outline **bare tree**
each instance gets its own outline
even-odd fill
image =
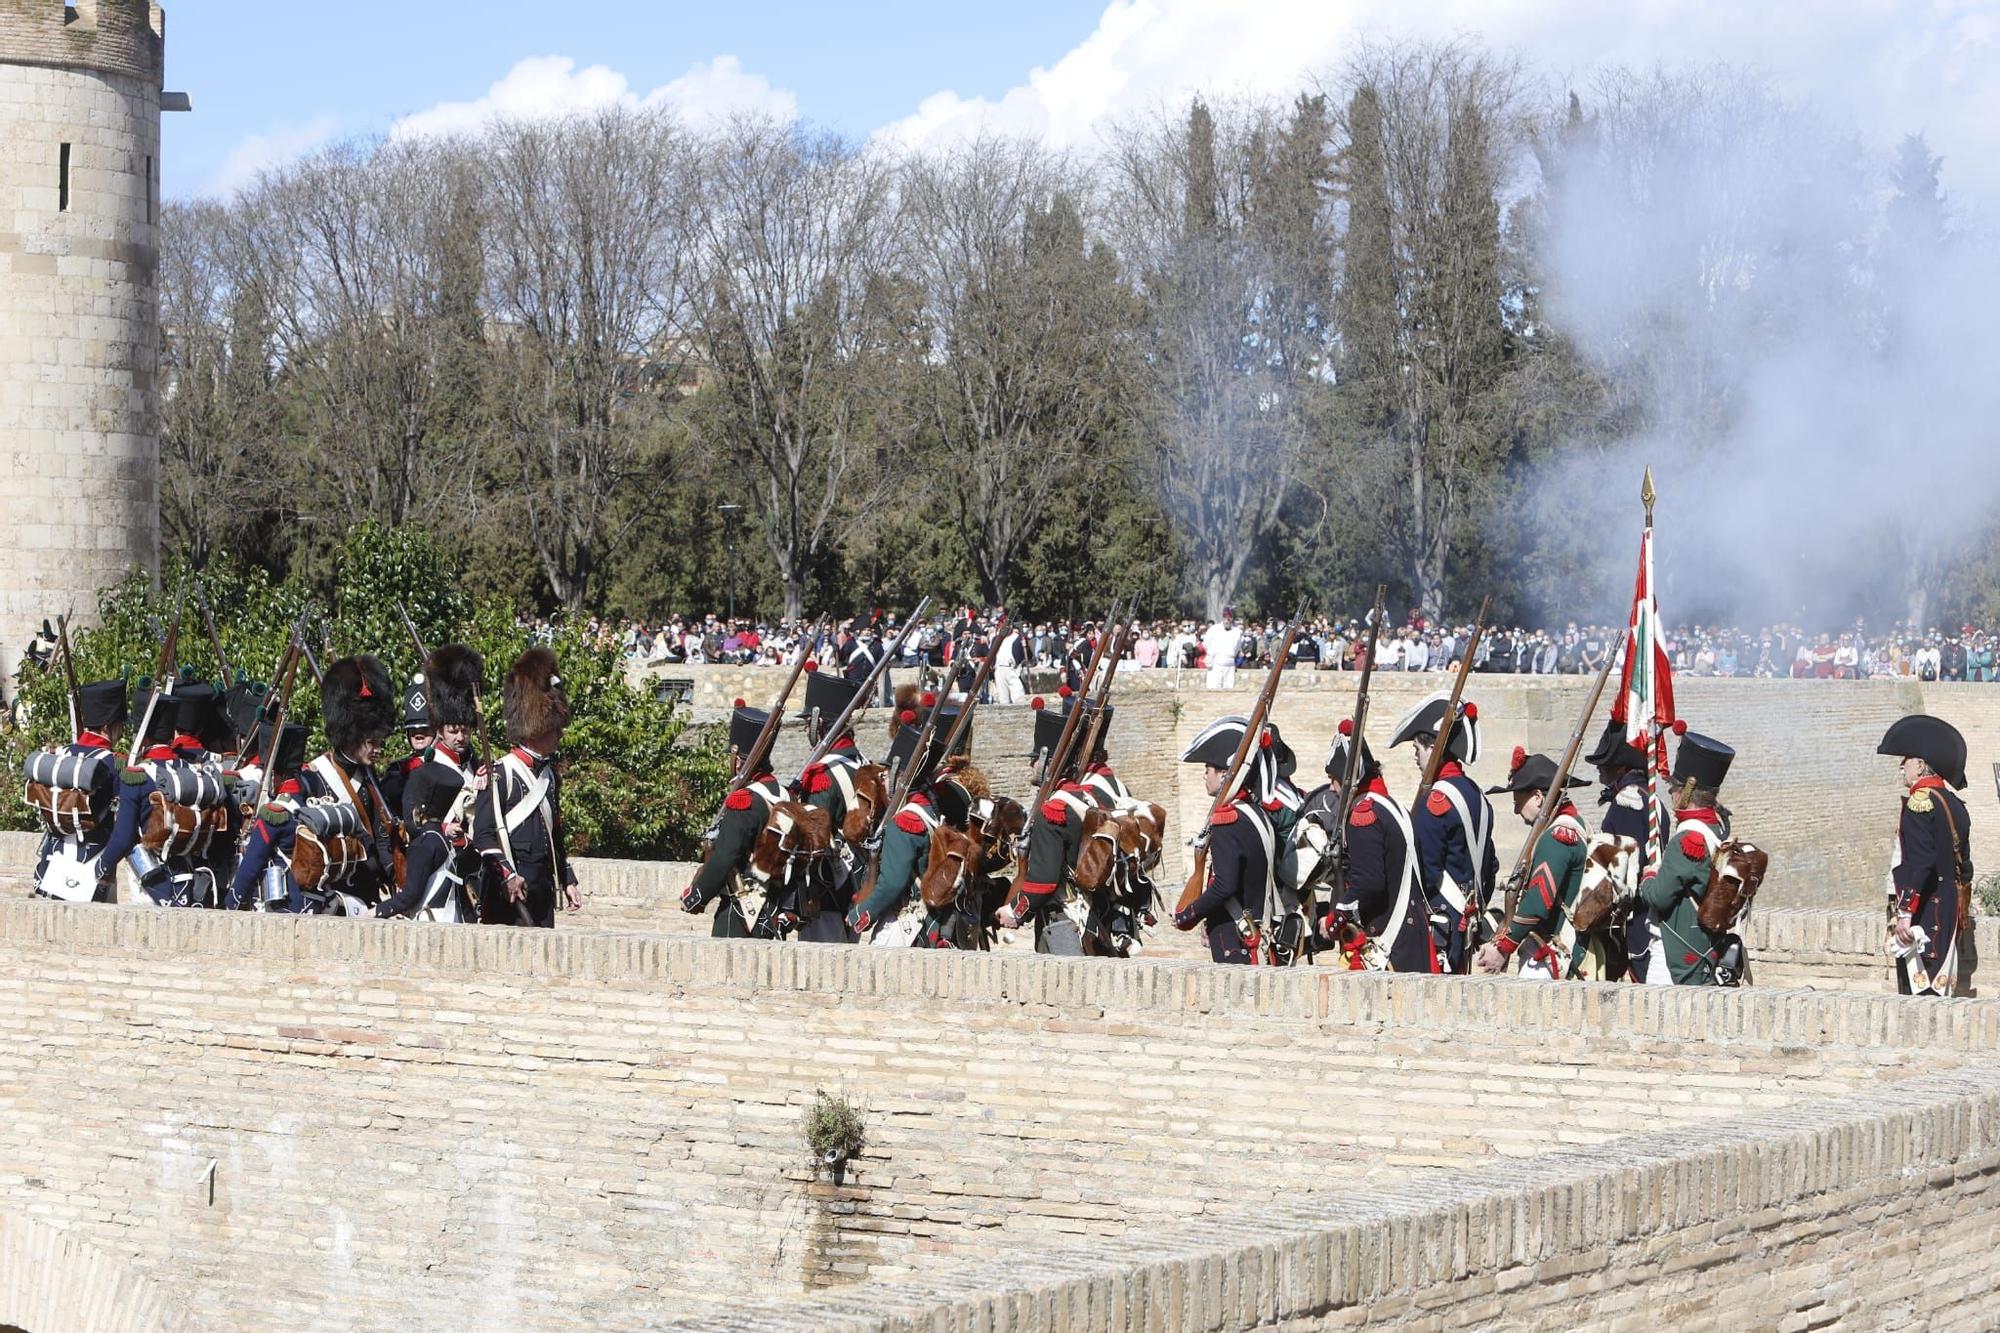
[[[1198,100],[1183,121],[1163,121],[1124,133],[1115,149],[1116,211],[1122,248],[1143,284],[1149,327],[1145,378],[1159,435],[1160,483],[1169,509],[1186,530],[1194,583],[1211,617],[1230,604],[1260,541],[1275,530],[1298,469],[1306,427],[1303,394],[1323,362],[1331,239],[1322,194],[1327,181],[1325,106],[1318,98],[1300,98],[1288,121],[1260,108],[1232,109],[1220,118]]]
[[[159,282],[163,333],[161,404],[161,521],[164,538],[202,561],[243,533],[256,506],[275,497],[258,497],[254,482],[273,411],[267,298],[245,258],[242,211],[208,201],[166,204],[161,211],[162,258]]]
[[[894,402],[878,372],[908,349],[908,330],[896,327],[911,295],[889,275],[894,223],[889,166],[879,155],[783,121],[745,117],[724,130],[705,159],[699,230],[703,272],[690,327],[707,360],[720,445],[736,460],[783,587],[786,616],[800,615],[811,568],[866,510],[893,461],[879,414]]]
[[[936,480],[988,603],[1005,603],[1011,572],[1042,522],[1053,494],[1083,465],[1089,445],[1112,431],[1125,381],[1133,311],[1109,247],[1090,242],[1081,208],[1090,184],[1072,164],[1029,142],[984,138],[909,164],[902,178],[901,201],[910,267],[922,286],[924,333],[931,372],[922,378],[925,415],[945,453]]]
[[[305,431],[323,444],[310,459],[309,483],[339,506],[306,515],[351,523],[371,516],[395,523],[431,520],[444,511],[471,459],[455,426],[467,398],[462,375],[467,337],[476,332],[476,293],[464,279],[477,276],[477,197],[461,148],[436,143],[349,144],[326,150],[284,172],[263,179],[244,205],[254,214],[253,272],[269,303],[274,340]]]
[[[656,465],[661,399],[642,392],[662,361],[682,358],[674,334],[687,292],[695,156],[689,136],[664,112],[611,110],[560,122],[501,125],[488,136],[486,188],[491,207],[487,268],[497,319],[493,409],[519,491],[518,499],[532,545],[552,593],[571,607],[580,606],[597,578],[606,543],[614,539],[614,500]]]

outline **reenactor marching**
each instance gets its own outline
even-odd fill
[[[1581,817],[1566,792],[1559,797],[1560,805],[1528,858],[1528,872],[1512,910],[1497,937],[1480,948],[1476,961],[1479,972],[1503,973],[1509,960],[1519,956],[1521,976],[1545,979],[1602,976],[1601,965],[1593,972],[1586,957],[1593,944],[1587,937],[1580,940],[1571,920],[1586,866],[1587,840]],[[1507,782],[1490,790],[1490,795],[1510,794],[1517,816],[1531,827],[1539,821],[1557,778],[1557,762],[1545,756],[1516,749]],[[1586,786],[1583,779],[1568,778],[1565,788]],[[1603,950],[1601,939],[1593,947]]]
[[[1494,812],[1479,784],[1465,770],[1479,755],[1478,709],[1469,701],[1450,724],[1446,752],[1429,793],[1410,815],[1430,927],[1448,971],[1459,972],[1468,947],[1468,928],[1486,908],[1498,875]],[[1409,743],[1419,773],[1428,771],[1451,700],[1440,693],[1418,705],[1399,725],[1390,748]]]
[[[484,684],[483,661],[477,652],[464,644],[446,644],[432,652],[416,678],[424,692],[425,745],[414,768],[405,768],[400,813],[410,837],[403,889],[381,904],[377,914],[452,922],[476,921],[481,859],[471,845],[475,802],[486,785],[470,747],[478,719],[478,698]]]
[[[555,758],[572,715],[554,652],[538,646],[519,655],[503,683],[504,720],[510,749],[488,768],[486,789],[474,803],[472,844],[486,868],[479,896],[479,918],[483,923],[553,928],[559,903],[573,911],[581,907],[579,881],[569,858],[561,802],[561,774]]]
[[[921,702],[922,708],[938,710],[923,756],[916,753],[924,729],[915,710],[901,709],[892,721],[889,768],[897,773],[914,764],[907,798],[882,829],[879,858],[872,884],[864,881],[846,923],[855,936],[873,945],[899,947],[922,943],[925,909],[918,889],[929,868],[933,834],[941,828],[964,834],[971,805],[969,793],[945,771],[945,748],[960,709],[932,698]]]
[[[324,846],[337,850],[329,864],[343,906],[370,910],[401,886],[405,831],[383,793],[375,767],[397,718],[397,700],[388,670],[379,658],[365,654],[337,659],[325,669],[321,687],[322,719],[329,747],[300,770],[302,793],[311,819],[329,819],[325,828],[312,828]],[[351,842],[360,844],[361,856],[351,861],[344,855]]]
[[[831,827],[836,863],[831,872],[795,876],[791,891],[792,901],[780,906],[795,922],[800,940],[827,943],[853,943],[855,936],[846,923],[851,901],[867,861],[864,845],[879,832],[886,792],[877,800],[863,777],[869,765],[857,742],[851,715],[842,722],[852,703],[857,714],[868,702],[859,697],[884,648],[876,644],[873,656],[858,649],[846,677],[810,670],[805,675],[804,719],[809,743],[817,746],[831,734],[831,745],[821,759],[800,773],[795,794],[810,807],[824,811]],[[860,677],[852,676],[854,662],[865,662]]]
[[[1611,866],[1628,913],[1622,938],[1627,972],[1634,981],[1670,984],[1667,971],[1649,975],[1648,961],[1655,956],[1660,933],[1657,919],[1637,894],[1641,870],[1639,850],[1645,847],[1649,834],[1647,806],[1652,797],[1647,757],[1627,739],[1624,725],[1615,721],[1607,724],[1596,747],[1584,760],[1596,768],[1602,788],[1598,801],[1605,807],[1599,834],[1617,853]],[[1656,803],[1655,817],[1663,829],[1671,823],[1672,812]]]
[[[1895,961],[1898,993],[1908,995],[1951,996],[1961,990],[1960,937],[1970,927],[1973,873],[1969,811],[1957,792],[1965,787],[1966,743],[1961,733],[1940,718],[1913,714],[1891,725],[1876,753],[1901,759],[1900,774],[1904,789],[1890,869],[1889,950]]]
[[[62,748],[33,752],[25,763],[25,799],[43,826],[34,877],[36,895],[68,901],[110,901],[114,894],[117,857],[105,855],[114,832],[121,765],[116,751],[129,717],[124,679],[93,681],[76,688],[76,728],[72,742]]]
[[[1345,720],[1325,763],[1329,782],[1307,798],[1299,826],[1300,873],[1309,881],[1322,874],[1322,862],[1333,861],[1332,905],[1319,922],[1320,935],[1344,953],[1350,969],[1432,973],[1441,970],[1421,885],[1414,831],[1408,814],[1391,798],[1378,761],[1362,739],[1357,790],[1350,802],[1341,788],[1354,740],[1352,720]],[[1340,824],[1343,810],[1347,811],[1344,830]]]
[[[757,742],[771,718],[767,711],[753,708],[740,699],[735,702],[729,722],[728,740],[733,779],[738,785],[725,800],[707,842],[708,848],[696,875],[679,900],[683,912],[698,915],[712,902],[717,903],[710,933],[714,938],[743,938],[763,933],[771,909],[752,865],[752,857],[776,807],[788,798],[771,769],[768,750],[757,751]],[[755,759],[748,773],[742,770],[746,762]]]
[[[1658,921],[1661,956],[1653,957],[1652,967],[1664,962],[1674,985],[1735,985],[1744,979],[1746,964],[1741,940],[1702,921],[1704,900],[1713,891],[1717,855],[1730,841],[1729,814],[1719,803],[1719,793],[1736,753],[1723,743],[1690,731],[1682,736],[1672,772],[1675,824],[1663,850],[1660,871],[1640,884],[1640,897]]]
[[[1184,931],[1202,926],[1214,963],[1245,965],[1255,963],[1268,908],[1277,895],[1274,874],[1279,843],[1266,800],[1274,796],[1279,779],[1273,746],[1260,745],[1248,759],[1248,770],[1228,806],[1210,811],[1206,852],[1206,882],[1193,902],[1175,912],[1172,924]],[[1181,757],[1181,763],[1202,765],[1203,786],[1210,801],[1218,800],[1232,775],[1234,761],[1251,721],[1241,717],[1225,717],[1202,730]]]

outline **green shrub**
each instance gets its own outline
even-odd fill
[[[690,859],[728,781],[722,728],[693,726],[687,713],[627,684],[617,648],[592,644],[580,630],[558,630],[551,638],[575,718],[563,743],[563,811],[571,854],[649,859]],[[458,639],[484,654],[488,675],[483,700],[488,752],[506,745],[501,689],[508,666],[532,641],[503,599],[467,596],[458,564],[426,531],[368,524],[351,530],[336,560],[330,603],[315,602],[306,640],[324,664],[327,639],[335,653],[374,652],[386,662],[400,692],[419,660],[396,604],[405,605],[428,647]],[[201,572],[228,665],[238,673],[269,681],[289,631],[310,600],[303,585],[271,585],[260,569],[219,558]],[[80,680],[151,675],[159,657],[162,633],[188,566],[176,555],[162,569],[159,593],[138,573],[105,592],[99,603],[100,626],[72,636]],[[23,680],[20,726],[5,737],[5,761],[16,774],[27,749],[67,739],[68,717],[62,673],[31,673]],[[179,665],[201,678],[219,678],[217,659],[190,589],[176,642]],[[314,728],[313,746],[320,749],[318,691],[302,663],[288,717]],[[0,822],[13,829],[33,826],[19,800],[0,800]],[[390,742],[391,757],[405,752],[397,737]]]
[[[805,1120],[805,1138],[815,1164],[837,1168],[860,1152],[865,1142],[865,1132],[860,1109],[844,1097],[816,1088],[814,1100],[807,1109]]]

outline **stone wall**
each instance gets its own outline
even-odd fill
[[[1135,963],[1122,966],[635,936],[112,910],[16,900],[0,903],[0,1003],[27,1020],[0,1032],[0,1213],[58,1233],[209,1327],[573,1326],[575,1322],[907,1326],[920,1311],[956,1310],[956,1327],[1055,1326],[1220,1327],[1285,1319],[1583,1322],[1645,1305],[1696,1321],[1734,1311],[1758,1327],[1799,1311],[1884,1312],[1908,1284],[1919,1247],[1857,1244],[1881,1215],[1916,1226],[1984,1203],[1998,1157],[2000,1007],[1828,994],[1672,991]],[[842,1181],[814,1178],[799,1138],[802,1109],[816,1087],[839,1089],[862,1105],[870,1139]],[[1973,1254],[1996,1237],[1991,1209],[1965,1213],[1935,1250],[1951,1293],[1975,1301]],[[1715,1265],[1740,1269],[1744,1282],[1710,1283]]]
[[[0,5],[0,521],[8,534],[0,570],[0,673],[8,674],[40,621],[73,609],[84,621],[95,617],[98,592],[134,568],[155,568],[158,542],[156,213],[158,198],[162,54],[159,10],[139,0],[99,0],[67,19],[60,0],[5,0]],[[62,146],[69,146],[67,202],[61,196]]]

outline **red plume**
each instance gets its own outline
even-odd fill
[[[1510,774],[1517,771],[1524,765],[1527,754],[1523,746],[1517,746],[1513,748],[1510,767]]]
[[[936,695],[932,692],[926,691],[921,695],[920,702],[920,706],[927,708],[935,707],[937,700]]]
[[[374,697],[366,679],[365,674],[359,679],[358,697],[365,699]]]
[[[1041,696],[1034,696],[1030,703],[1031,708],[1038,711],[1044,709],[1046,705],[1045,699]]]
[[[808,658],[803,665],[804,671],[809,674],[818,672],[818,664],[815,660]]]
[[[1687,733],[1688,727],[1686,721],[1681,719],[1676,719],[1672,724],[1673,733],[1678,737],[1683,736]]]
[[[905,710],[898,715],[899,722],[904,725],[911,725],[917,722],[917,714],[913,711],[909,710]]]
[[[1072,689],[1066,684],[1059,686],[1058,696],[1066,700],[1071,697],[1073,693]]]
[[[1465,719],[1469,721],[1476,721],[1478,716],[1477,704],[1468,701],[1463,707],[1462,714]]]
[[[1266,729],[1260,734],[1259,743],[1260,748],[1268,750],[1272,747],[1273,741],[1273,737],[1270,730]]]
[[[743,709],[747,707],[747,703],[745,699],[739,697],[733,700],[732,707],[736,709]]]
[[[1354,727],[1353,720],[1350,718],[1341,720],[1338,730],[1340,735],[1344,737],[1351,737],[1353,733]]]

